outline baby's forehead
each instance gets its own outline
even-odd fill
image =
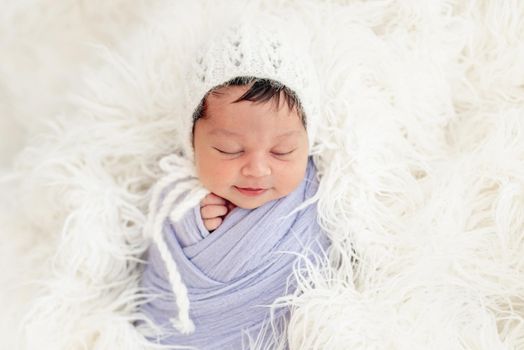
[[[231,136],[243,136],[244,134],[238,131],[246,130],[247,131],[253,130],[249,126],[241,125],[235,128],[221,127],[214,128],[208,133],[211,135],[230,137]],[[293,130],[287,130],[278,133],[280,137],[288,136],[292,136],[296,134],[299,134],[299,130]],[[262,126],[258,129],[265,129],[275,131],[281,131],[278,129],[274,128],[270,126]]]

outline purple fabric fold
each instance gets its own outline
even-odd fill
[[[312,204],[291,215],[287,215],[294,209],[316,193],[318,186],[314,164],[310,158],[304,179],[298,187],[288,196],[269,202],[258,208],[251,210],[235,207],[217,229],[210,234],[204,227],[198,206],[189,211],[179,222],[174,223],[167,219],[164,224],[164,238],[177,265],[188,291],[190,303],[190,316],[196,326],[194,334],[182,335],[170,326],[169,319],[177,316],[178,311],[163,262],[155,245],[150,246],[147,257],[148,262],[143,274],[142,285],[147,292],[160,295],[141,307],[140,311],[166,330],[166,336],[155,341],[162,344],[194,346],[198,349],[243,349],[243,330],[255,338],[264,321],[270,315],[268,306],[277,298],[294,291],[297,285],[292,276],[293,265],[297,258],[296,253],[319,254],[328,247],[328,240],[317,223],[316,204]],[[287,317],[288,308],[280,308],[275,311],[275,318]]]

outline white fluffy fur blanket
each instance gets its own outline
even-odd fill
[[[0,349],[80,350],[149,349],[128,321],[132,317],[141,255],[149,243],[142,235],[150,186],[160,174],[157,159],[179,147],[177,114],[183,64],[197,41],[246,11],[270,12],[282,17],[311,39],[311,51],[321,79],[323,153],[316,159],[321,176],[319,216],[333,243],[328,262],[317,266],[302,266],[299,292],[281,299],[293,309],[287,332],[280,335],[292,349],[524,349],[524,2],[518,0],[374,1],[274,1],[256,2],[224,1],[125,1],[37,0],[5,3],[0,34],[3,64],[0,68],[0,95],[3,126],[19,122],[27,137],[25,148],[15,156],[12,168],[3,172],[0,224],[1,293]],[[9,129],[3,128],[2,138],[7,139]]]

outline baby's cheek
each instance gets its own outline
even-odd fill
[[[287,168],[283,171],[280,177],[281,188],[280,189],[281,195],[284,196],[289,194],[295,190],[300,184],[304,178],[307,165],[307,161],[305,162],[298,162],[293,164]]]
[[[206,189],[207,189],[212,192],[213,192],[213,177],[208,164],[202,163],[197,166],[197,174],[200,181]]]
[[[210,161],[201,167],[199,175],[201,181],[207,189],[215,193],[224,191],[227,187],[231,186],[231,177],[230,170],[227,165],[214,161]]]
[[[236,177],[233,169],[232,169],[226,165],[222,165],[216,172],[214,176],[213,182],[216,187],[224,191],[230,190],[232,186],[236,185],[235,180],[236,182]]]

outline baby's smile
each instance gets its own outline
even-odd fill
[[[236,186],[235,187],[236,189],[243,194],[247,196],[258,196],[265,193],[269,189],[261,188],[243,188]]]

